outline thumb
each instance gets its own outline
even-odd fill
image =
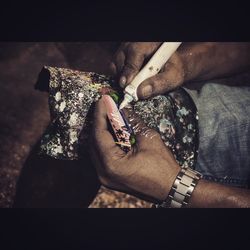
[[[105,99],[103,96],[97,103],[95,107],[94,115],[94,119],[93,134],[94,145],[97,150],[102,157],[108,156],[112,153],[115,155],[121,154],[124,152],[116,145],[112,135],[109,131],[108,129],[107,116],[107,111]]]
[[[143,100],[157,95],[164,94],[178,87],[183,83],[183,79],[184,77],[182,73],[175,64],[169,62],[165,64],[164,71],[152,77],[147,79],[140,84],[137,90],[137,92],[138,98]]]

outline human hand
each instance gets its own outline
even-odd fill
[[[136,145],[126,154],[120,147],[116,145],[112,136],[108,129],[106,109],[104,101],[101,99],[97,104],[95,109],[93,133],[91,145],[91,156],[97,171],[98,176],[102,184],[107,187],[116,190],[131,194],[151,202],[159,202],[165,200],[176,177],[180,169],[173,155],[170,151],[164,144],[159,134],[154,130],[150,129],[136,116],[131,108],[124,109],[124,112],[135,132],[136,136]]]
[[[119,82],[120,86],[124,88],[131,83],[134,78],[138,73],[144,65],[146,61],[152,57],[161,44],[160,42],[126,42],[121,45],[118,50],[115,54],[112,62],[110,66],[113,74],[120,76]],[[176,51],[158,74],[142,82],[138,88],[137,93],[139,99],[146,99],[150,97],[165,93],[178,87],[184,82],[184,65],[181,56]]]

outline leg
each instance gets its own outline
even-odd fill
[[[204,174],[206,179],[217,181],[226,184],[245,187],[248,186],[250,173],[250,160],[249,156],[250,152],[250,87],[235,87],[218,84],[208,83],[202,87],[200,92],[189,91],[195,102],[199,113],[199,149],[198,160],[196,165],[196,169]]]

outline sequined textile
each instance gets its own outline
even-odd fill
[[[73,160],[81,157],[81,152],[87,150],[88,146],[88,137],[90,133],[91,125],[92,121],[91,117],[93,104],[104,94],[112,92],[112,87],[114,87],[114,80],[110,77],[92,72],[84,72],[63,68],[49,67],[45,66],[40,74],[36,87],[41,90],[45,90],[49,92],[49,105],[51,117],[51,122],[44,134],[41,141],[41,154],[45,154],[57,159],[66,160]],[[198,115],[196,107],[188,93],[184,89],[180,88],[166,95],[160,95],[144,101],[139,101],[133,105],[134,110],[142,119],[147,126],[157,130],[160,134],[166,146],[170,148],[174,155],[178,163],[182,166],[186,165],[193,167],[197,156],[198,148]]]

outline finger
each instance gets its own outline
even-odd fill
[[[95,109],[94,114],[94,118],[93,137],[95,146],[101,157],[113,158],[111,157],[116,156],[117,156],[123,153],[125,153],[116,145],[112,135],[111,134],[108,130],[107,115],[107,111],[105,103],[103,99],[100,99],[97,103]]]
[[[125,57],[125,53],[124,52],[126,49],[128,42],[127,44],[126,42],[121,44],[113,57],[113,59],[110,66],[111,66],[111,70],[114,71],[115,74],[119,74],[122,70],[124,66]]]
[[[122,111],[124,115],[127,119],[136,137],[136,144],[140,149],[147,148],[153,142],[153,138],[156,137],[157,137],[157,141],[159,139],[158,136],[159,134],[154,130],[148,127],[139,116],[139,115],[136,114],[133,109],[132,106],[127,106],[127,107],[122,110]]]
[[[112,76],[113,74],[113,76],[117,74],[116,65],[115,66],[114,62],[110,62],[109,65],[109,70],[111,74]]]
[[[126,61],[125,59],[125,64],[121,73],[121,79],[124,78],[125,80],[124,82],[120,81],[121,88],[122,87],[124,87],[131,83],[134,78],[138,73],[142,66],[145,58],[145,55],[139,52],[139,53],[134,50],[130,49],[127,54]]]
[[[181,70],[181,66],[179,61],[178,60],[177,56],[172,56],[170,61],[166,63],[161,73],[158,74],[152,77],[147,79],[140,84],[137,90],[137,94],[139,99],[147,99],[149,98],[157,95],[166,93],[178,87],[183,83],[184,77],[183,71]]]
[[[117,74],[120,74],[124,66],[125,59],[125,55],[123,50],[118,50],[114,56],[113,62],[115,65]]]
[[[124,50],[126,55],[124,67],[121,74],[121,80],[123,77],[124,81],[124,85],[120,87],[125,87],[130,84],[139,71],[142,67],[145,60],[147,58],[152,55],[160,44],[160,42],[136,42],[134,43],[127,44],[127,46]]]

